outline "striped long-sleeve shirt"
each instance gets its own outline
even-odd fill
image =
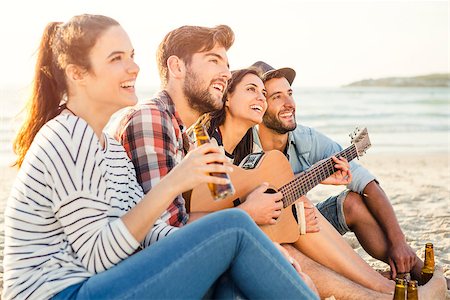
[[[99,140],[92,129],[84,120],[69,113],[63,113],[43,126],[35,138],[25,158],[12,189],[5,211],[4,282],[2,299],[46,299],[71,285],[82,281],[96,273],[106,270],[134,253],[139,244],[130,233],[120,218],[124,214],[138,203],[144,194],[136,179],[135,170],[122,145],[105,133],[105,147],[101,146]],[[167,224],[159,219],[141,246],[147,246],[150,242],[168,234]]]

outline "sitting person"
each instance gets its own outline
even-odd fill
[[[301,197],[300,201],[304,201],[306,212],[307,234],[301,236],[300,241],[292,245],[284,245],[292,255],[300,261],[303,269],[313,280],[322,298],[333,295],[339,299],[391,299],[394,286],[371,268],[342,238],[314,207],[307,197]],[[253,140],[253,126],[261,123],[267,107],[265,87],[256,69],[249,68],[233,72],[223,99],[223,108],[206,115],[197,121],[208,128],[209,135],[223,148],[227,157],[237,165],[250,153],[262,151]],[[252,196],[242,203],[238,207],[248,212],[258,225],[275,224],[282,207],[281,202],[275,202],[260,196]],[[339,160],[334,158],[339,171],[322,183],[327,184],[347,184],[352,178],[345,178],[346,172],[349,166],[345,159]],[[388,282],[388,289],[380,293],[377,286],[381,285]],[[322,266],[308,257],[316,257],[320,252]],[[298,245],[308,244],[300,253]],[[420,288],[422,295],[426,293],[426,289]],[[371,282],[367,282],[366,278],[371,278]],[[318,251],[318,249],[328,249],[325,251]],[[262,194],[265,188],[259,189]]]
[[[96,15],[74,16],[68,23],[49,23],[42,37],[37,59],[33,90],[30,100],[28,116],[15,142],[19,171],[5,210],[5,231],[3,299],[125,299],[163,298],[170,299],[193,298],[200,299],[222,274],[227,273],[236,287],[248,298],[279,298],[318,299],[308,278],[292,258],[287,259],[244,212],[232,209],[212,214],[191,225],[175,231],[159,218],[177,195],[201,183],[225,184],[228,180],[208,175],[211,172],[229,172],[231,168],[217,163],[227,161],[218,148],[209,144],[192,151],[161,181],[144,194],[136,178],[135,170],[122,145],[102,131],[113,113],[122,108],[137,103],[134,87],[139,68],[134,61],[134,50],[127,34],[114,19]],[[309,288],[302,279],[308,280]]]
[[[353,179],[344,192],[319,203],[317,208],[337,230],[341,235],[350,230],[354,232],[365,251],[373,257],[387,263],[391,268],[391,278],[395,278],[398,273],[411,272],[411,276],[416,279],[420,278],[420,273],[423,263],[407,243],[404,235],[399,225],[389,199],[374,176],[365,168],[352,161],[350,163]],[[258,61],[251,66],[260,69],[267,93],[267,110],[263,118],[263,122],[258,126],[258,130],[254,129],[254,139],[256,144],[266,151],[275,149],[283,152],[287,157],[295,174],[302,172],[318,161],[340,151],[342,147],[324,135],[312,128],[297,124],[295,111],[296,107],[291,86],[296,74],[294,70],[290,68],[275,69],[264,62]],[[309,245],[298,241],[299,249],[304,250]],[[316,253],[313,259],[320,261],[320,254]]]
[[[350,230],[354,231],[363,248],[372,256],[387,263],[391,266],[392,279],[394,279],[397,273],[412,272],[412,277],[418,279],[423,264],[407,243],[399,225],[389,200],[374,176],[353,160],[350,164],[354,180],[348,185],[348,189],[338,195],[317,204],[319,210],[341,235]],[[308,168],[316,162],[342,150],[341,146],[313,129],[296,124],[295,110],[296,106],[291,86],[295,76],[295,71],[289,67],[276,70],[264,62],[259,61],[252,65],[263,72],[263,78],[268,94],[268,108],[255,137],[256,142],[265,150],[277,149],[285,153],[295,174]]]

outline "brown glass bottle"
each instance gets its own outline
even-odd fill
[[[434,255],[433,244],[431,243],[426,243],[425,248],[425,256],[424,265],[421,271],[420,285],[424,285],[425,284],[432,278],[434,271],[435,266]]]
[[[397,278],[405,279],[406,283],[407,281],[408,283],[411,278],[411,276],[409,272],[404,272],[406,273],[397,273],[397,277],[396,275]]]
[[[396,282],[394,295],[393,299],[396,300],[405,300],[406,292],[406,285],[405,287],[406,279],[396,278]]]
[[[230,195],[234,194],[234,188],[231,182],[227,184],[218,184],[208,183],[208,187],[210,190],[214,200],[219,200],[224,198]],[[196,141],[197,147],[204,144],[210,142],[210,139],[204,126],[204,125],[197,123],[194,127],[194,133]],[[227,173],[210,173],[210,175],[218,177],[230,179]]]
[[[418,282],[415,280],[411,280],[408,282],[407,291],[407,300],[418,300]]]

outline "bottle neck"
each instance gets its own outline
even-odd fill
[[[396,279],[396,284],[394,294],[393,300],[404,300],[406,295],[406,291],[404,281],[403,279]]]
[[[433,248],[426,248],[425,251],[425,257],[424,264],[424,268],[432,268],[434,269],[435,264],[434,257],[434,253]]]
[[[197,146],[199,146],[210,142],[210,139],[206,131],[205,127],[201,124],[196,124],[194,128],[194,132]]]
[[[418,294],[417,285],[418,285],[417,281],[413,280],[408,282],[407,293],[407,299],[410,300],[418,300]]]

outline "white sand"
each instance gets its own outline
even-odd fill
[[[397,218],[409,244],[415,249],[418,256],[423,259],[424,253],[424,246],[426,242],[433,242],[436,264],[443,265],[445,277],[450,277],[450,168],[450,153],[431,154],[427,156],[418,154],[369,154],[361,158],[359,162],[370,170],[378,179],[381,185],[390,199],[396,213]],[[370,257],[362,248],[353,233],[347,233],[344,237],[357,252],[372,266],[378,270],[385,271],[389,270],[389,266]],[[342,187],[326,186],[315,187],[308,195],[313,201],[324,199],[342,190]],[[450,299],[450,294],[448,290],[446,299]]]
[[[400,224],[410,244],[417,252],[419,257],[423,258],[424,243],[430,242],[434,244],[436,263],[442,265],[446,276],[450,278],[450,211],[449,207],[450,199],[450,169],[449,165],[450,157],[449,153],[433,153],[427,156],[419,154],[369,154],[361,159],[360,163],[369,168],[373,174],[377,176],[383,188],[390,198]],[[2,260],[4,243],[3,236],[3,214],[4,206],[12,184],[16,171],[9,168],[0,168],[0,222],[1,226],[0,241],[0,260]],[[381,270],[388,270],[388,266],[369,257],[360,246],[353,234],[346,234],[346,239],[359,254],[375,268]],[[320,186],[312,190],[308,196],[313,200],[324,199],[342,189],[341,187]],[[2,277],[4,267],[0,267],[0,277]],[[450,295],[448,291],[446,299],[450,299]]]

